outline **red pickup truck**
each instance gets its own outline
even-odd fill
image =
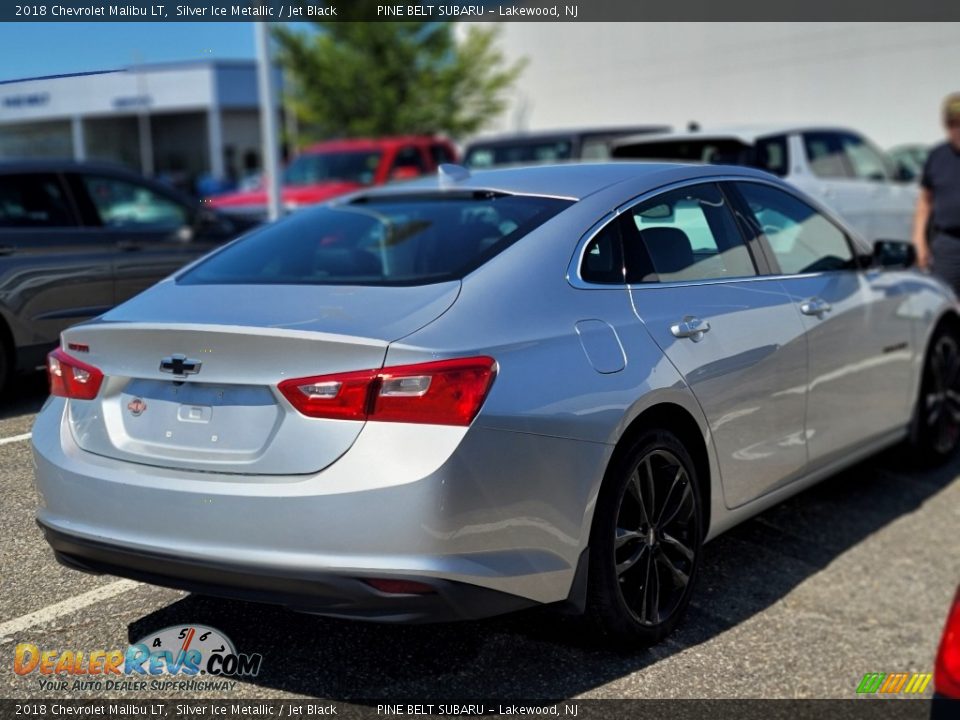
[[[283,174],[282,205],[289,210],[305,205],[320,203],[366,186],[382,184],[392,180],[411,179],[424,174],[434,172],[440,164],[457,162],[456,148],[446,139],[429,136],[403,136],[368,139],[348,139],[323,142],[307,148],[286,167]],[[209,205],[225,212],[246,215],[266,215],[267,191],[263,187],[251,190],[235,192],[217,196],[209,200]]]

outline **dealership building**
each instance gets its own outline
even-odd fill
[[[68,158],[110,161],[125,164],[149,175],[167,176],[189,184],[206,173],[217,177],[238,176],[258,170],[261,163],[258,92],[255,61],[249,60],[213,60],[177,63],[149,64],[121,69],[33,78],[0,82],[0,158]]]

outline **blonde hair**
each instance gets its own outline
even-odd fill
[[[946,122],[954,118],[960,118],[960,92],[956,93],[952,93],[945,98],[942,105],[942,115],[944,122]]]

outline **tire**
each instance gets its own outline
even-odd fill
[[[616,465],[609,470],[599,494],[591,534],[586,615],[607,645],[623,648],[647,647],[661,641],[676,627],[688,606],[698,571],[702,545],[702,506],[695,465],[678,436],[666,431],[648,431],[642,435]]]
[[[930,343],[925,361],[915,413],[911,443],[915,459],[922,465],[931,466],[942,464],[954,456],[960,443],[960,336],[956,330],[950,327],[944,327],[937,331]]]

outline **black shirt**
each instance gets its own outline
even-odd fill
[[[948,143],[943,143],[933,148],[926,161],[921,179],[921,186],[932,192],[933,204],[931,224],[936,231],[946,232],[952,235],[960,235],[960,151]]]

